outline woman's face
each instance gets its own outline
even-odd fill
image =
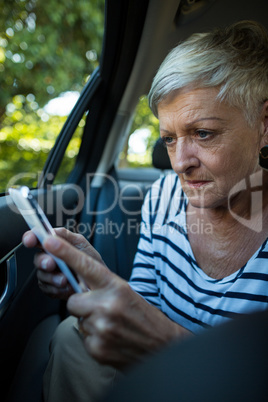
[[[158,107],[158,113],[160,125],[160,134],[167,147],[173,170],[178,174],[183,188],[191,205],[200,208],[214,208],[227,205],[229,193],[237,183],[259,170],[258,161],[259,150],[265,145],[263,141],[267,116],[253,128],[249,127],[241,111],[217,100],[218,89],[214,88],[205,89],[186,89],[172,94],[160,103]]]

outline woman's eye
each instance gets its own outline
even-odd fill
[[[169,145],[173,143],[174,140],[173,137],[166,136],[162,138],[162,140],[165,145]]]
[[[198,130],[197,133],[197,135],[200,137],[198,138],[205,139],[211,136],[212,134],[211,132],[204,130]]]

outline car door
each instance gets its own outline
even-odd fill
[[[37,185],[32,191],[44,209],[53,226],[64,226],[67,219],[79,217],[88,187],[88,183],[85,179],[87,173],[91,174],[95,172],[98,164],[119,103],[132,67],[140,38],[147,7],[147,1],[120,1],[108,0],[106,4],[106,20],[102,54],[99,67],[95,70],[63,127],[44,166]],[[10,399],[16,400],[20,389],[19,400],[36,401],[41,394],[41,379],[48,355],[48,344],[57,324],[65,315],[65,303],[45,297],[38,287],[33,262],[34,251],[26,250],[21,244],[22,235],[27,229],[25,222],[15,209],[8,194],[2,193],[0,199],[1,230],[0,235],[0,349],[2,370],[1,375],[1,400]],[[63,162],[65,151],[83,115],[85,120],[81,146],[73,170],[67,179],[59,183],[57,174]]]
[[[55,144],[44,165],[33,192],[44,209],[53,226],[64,226],[82,233],[89,238],[93,223],[102,225],[106,222],[107,204],[110,192],[105,185],[108,173],[112,183],[119,183],[120,202],[128,202],[129,193],[120,191],[122,187],[137,191],[130,194],[135,200],[132,206],[128,203],[128,218],[132,219],[135,208],[141,204],[144,193],[139,191],[138,184],[142,184],[145,190],[156,177],[154,172],[136,169],[115,169],[117,157],[127,137],[132,115],[139,98],[148,92],[153,77],[160,63],[171,48],[178,42],[194,32],[204,31],[220,24],[227,24],[239,19],[256,19],[264,23],[267,9],[266,0],[245,1],[223,0],[192,1],[180,0],[107,0],[105,8],[105,27],[103,45],[100,63],[91,76],[57,138]],[[21,244],[21,237],[27,228],[22,218],[14,209],[7,192],[0,195],[0,217],[1,221],[0,242],[0,348],[2,368],[1,377],[1,400],[12,401],[38,401],[41,394],[42,376],[49,354],[49,342],[58,322],[66,316],[65,303],[45,297],[38,287],[33,264],[34,251],[25,249]],[[110,230],[107,237],[93,238],[93,243],[113,265],[117,248],[124,249]],[[66,152],[79,127],[82,135],[78,153],[70,173],[66,175],[67,164],[65,158]],[[111,221],[127,228],[126,222],[119,211],[112,211]],[[135,232],[135,239],[128,242],[132,253],[139,235]],[[105,202],[99,204],[100,195]],[[111,268],[118,268],[116,263]]]

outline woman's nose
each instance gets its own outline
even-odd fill
[[[177,174],[185,173],[191,170],[200,166],[200,162],[196,154],[196,147],[189,141],[185,138],[177,139],[176,148],[174,154],[170,156],[173,169]]]

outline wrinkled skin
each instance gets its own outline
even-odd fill
[[[70,296],[73,292],[62,274],[57,272],[56,266],[52,258],[44,253],[38,255],[35,260],[40,288],[48,295],[63,298],[69,297],[67,304],[70,313],[79,318],[79,326],[84,338],[85,348],[95,359],[104,364],[109,364],[120,369],[142,359],[144,355],[154,352],[173,339],[186,336],[190,333],[182,327],[168,319],[161,311],[147,303],[143,298],[133,291],[126,281],[111,272],[105,265],[100,256],[86,240],[83,236],[69,232],[65,228],[57,229],[57,238],[50,237],[42,246],[49,252],[65,261],[84,282],[90,290]],[[23,242],[28,247],[38,246],[37,240],[32,232],[27,232],[23,238]]]

